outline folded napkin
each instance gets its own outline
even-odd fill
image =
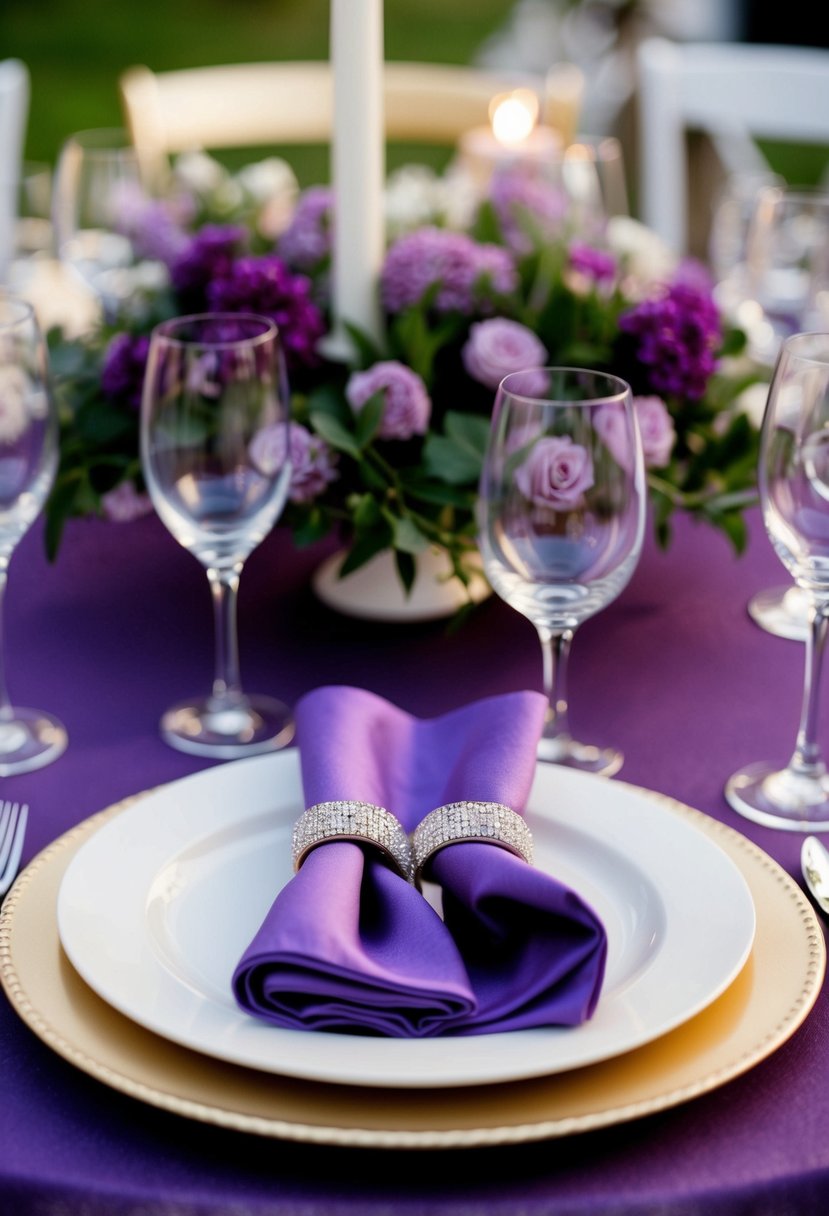
[[[449,844],[431,857],[424,873],[441,888],[442,916],[372,848],[337,839],[314,847],[277,898],[234,972],[233,991],[243,1010],[286,1027],[414,1037],[485,1033],[547,1025],[577,1025],[591,1015],[600,991],[606,956],[605,932],[594,912],[571,890],[500,846],[484,840]],[[432,809],[461,800],[497,802],[522,812],[532,783],[546,703],[539,692],[518,692],[487,698],[433,719],[418,719],[372,693],[359,688],[333,686],[316,689],[300,701],[295,712],[305,806],[354,799],[387,808],[410,833]]]

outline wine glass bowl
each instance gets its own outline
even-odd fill
[[[16,546],[40,514],[54,481],[58,460],[58,427],[56,409],[50,385],[46,346],[31,305],[12,295],[0,292],[0,604],[7,585],[9,564]],[[40,768],[58,758],[67,747],[67,732],[60,720],[44,711],[12,705],[6,689],[2,646],[0,642],[0,777]]]
[[[550,705],[538,752],[539,758],[592,772],[612,774],[624,761],[620,751],[577,742],[570,733],[566,685],[567,662],[574,631],[618,596],[632,576],[641,552],[646,510],[646,491],[642,448],[629,385],[616,377],[587,369],[549,368],[513,372],[502,381],[496,396],[478,496],[478,536],[485,572],[497,594],[534,624],[541,640],[545,690]]]
[[[286,501],[290,472],[287,435],[289,396],[278,332],[270,319],[250,314],[204,314],[164,321],[152,331],[142,404],[141,433],[142,468],[153,505],[169,532],[206,570],[214,607],[216,639],[215,675],[211,694],[175,705],[161,717],[161,736],[178,750],[227,759],[273,750],[287,744],[293,736],[293,718],[287,706],[273,697],[245,695],[240,681],[236,621],[236,600],[243,563],[273,527]]]
[[[817,737],[818,695],[823,653],[829,624],[829,333],[800,333],[783,340],[773,374],[763,423],[758,481],[766,531],[775,553],[786,568],[807,605],[806,661],[801,718],[793,754],[784,769],[764,762],[750,764],[732,775],[726,785],[726,796],[731,806],[745,817],[763,825],[791,830],[829,830],[829,777]]]

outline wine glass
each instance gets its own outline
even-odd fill
[[[829,323],[829,192],[818,188],[776,186],[759,190],[747,237],[747,297],[737,310],[737,320],[748,332],[753,358],[772,366],[784,338],[793,333],[826,328]],[[748,611],[754,621],[773,635],[804,641],[809,631],[809,602],[804,590],[796,585],[782,585],[760,590],[749,600]]]
[[[766,826],[795,830],[829,830],[829,779],[817,737],[818,699],[823,650],[829,625],[829,333],[802,333],[784,339],[773,373],[762,428],[759,470],[759,486],[765,527],[775,552],[807,600],[809,629],[805,649],[805,675],[801,717],[793,755],[782,771],[765,762],[753,763],[735,773],[726,784],[726,797],[733,808],[745,817]]]
[[[576,627],[612,602],[628,583],[639,559],[645,526],[647,494],[641,441],[629,385],[615,376],[586,369],[554,367],[519,371],[506,376],[497,391],[478,495],[478,539],[486,574],[498,595],[534,623],[542,645],[544,690],[550,703],[538,751],[540,759],[591,772],[613,774],[624,761],[620,751],[577,742],[570,733],[566,687],[568,655]]]
[[[236,610],[239,581],[245,560],[271,529],[284,507],[289,484],[288,427],[289,397],[281,345],[275,324],[267,318],[251,314],[206,313],[163,321],[151,333],[141,412],[141,460],[147,487],[157,513],[176,540],[205,566],[214,607],[216,639],[215,672],[211,694],[175,705],[161,717],[161,735],[172,747],[194,754],[230,759],[277,749],[290,741],[294,732],[292,713],[284,703],[267,696],[247,696],[242,690],[239,668]]]
[[[122,306],[142,289],[164,285],[168,271],[159,259],[145,255],[136,245],[136,218],[146,200],[158,194],[161,188],[157,166],[142,156],[130,142],[126,132],[119,128],[102,128],[76,132],[62,146],[56,167],[53,188],[53,223],[57,255],[99,300],[106,321],[115,322]]]
[[[41,511],[53,483],[58,463],[58,429],[56,409],[50,386],[46,346],[31,305],[9,293],[0,293],[0,607],[7,583],[9,564],[15,548]],[[58,758],[67,746],[67,731],[59,720],[44,711],[13,706],[7,693],[3,668],[3,647],[0,641],[0,777],[40,768]]]

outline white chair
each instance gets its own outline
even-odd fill
[[[689,180],[686,135],[693,131],[709,134],[722,165],[729,173],[769,168],[756,139],[829,146],[829,49],[738,43],[674,43],[662,38],[647,38],[637,49],[637,69],[639,218],[679,253],[689,252]]]
[[[0,61],[0,283],[5,282],[7,269],[14,247],[14,231],[17,215],[17,197],[22,167],[30,97],[30,77],[26,65],[18,59],[10,58]]]
[[[182,151],[328,142],[331,133],[333,108],[333,73],[325,60],[211,66],[155,73],[142,64],[127,68],[118,81],[125,123],[134,144],[147,153],[176,153]],[[559,74],[552,74],[549,82],[528,78],[525,73],[497,73],[465,66],[391,61],[385,64],[384,108],[387,137],[392,141],[453,145],[463,131],[488,122],[488,107],[493,96],[523,85],[538,88],[544,118],[551,121],[559,104]]]

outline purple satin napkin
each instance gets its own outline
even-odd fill
[[[498,846],[484,841],[451,843],[435,855],[426,873],[441,887],[443,920],[412,885],[358,844],[336,840],[315,848],[278,896],[233,975],[235,999],[248,1012],[281,1026],[409,1037],[485,1033],[547,1025],[577,1025],[592,1014],[601,987],[606,955],[606,933],[596,916],[573,891]],[[295,708],[305,805],[353,798],[387,807],[409,832],[433,808],[462,799],[500,802],[522,812],[532,783],[546,702],[539,692],[516,692],[485,699],[433,719],[419,719],[364,689],[330,685],[307,694]]]

